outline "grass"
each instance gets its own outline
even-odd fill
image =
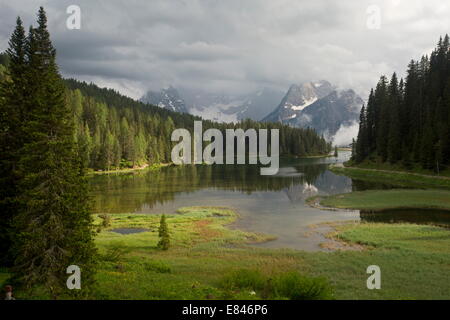
[[[283,273],[270,277],[261,274],[259,270],[243,269],[239,269],[224,276],[221,283],[221,287],[229,290],[244,289],[251,290],[250,292],[254,295],[260,294],[265,299],[274,299],[307,300],[326,300],[333,299],[333,291],[328,281],[324,278],[317,278],[304,276],[299,273],[294,271]]]
[[[330,166],[331,171],[337,174],[344,175],[357,180],[361,180],[382,183],[386,183],[402,187],[428,188],[439,189],[450,189],[450,177],[428,175],[424,174],[402,171],[396,171],[376,169],[349,167],[344,167]]]
[[[325,253],[307,253],[307,261],[318,275],[323,275],[330,279],[335,288],[337,299],[450,299],[450,234],[448,229],[431,226],[408,224],[391,224],[353,223],[336,226],[336,237],[342,240],[367,246],[367,250],[335,252],[331,254]],[[378,265],[381,270],[381,290],[368,290],[366,286],[367,277],[366,270],[369,265]]]
[[[435,169],[437,168],[429,169],[425,169],[419,164],[414,164],[410,167],[406,167],[399,162],[393,164],[389,162],[383,162],[379,159],[375,158],[370,160],[365,160],[362,162],[357,164],[351,160],[348,161],[343,164],[347,167],[367,169],[376,170],[387,171],[391,171],[415,174],[438,177],[450,177],[450,170],[445,166],[440,165],[440,171],[438,175]]]
[[[338,240],[363,245],[363,251],[308,252],[283,249],[253,248],[247,243],[269,240],[269,236],[232,229],[226,226],[237,218],[236,212],[226,208],[193,207],[180,209],[180,214],[166,216],[173,246],[167,251],[157,250],[156,245],[158,241],[157,231],[160,215],[111,214],[111,225],[100,232],[96,239],[101,258],[97,276],[96,292],[92,299],[261,299],[268,293],[264,289],[269,278],[274,280],[277,290],[268,291],[271,299],[302,298],[305,294],[303,288],[312,287],[308,294],[321,291],[322,286],[332,285],[335,299],[450,299],[450,283],[448,276],[450,269],[450,237],[449,230],[433,226],[350,223],[333,225],[335,231],[331,236]],[[379,265],[382,273],[382,290],[367,290],[366,285],[367,276],[366,270],[369,265]],[[111,232],[112,228],[147,228],[148,232],[125,235]],[[45,298],[37,296],[30,297],[24,292],[16,291],[16,298]],[[0,283],[8,277],[8,271],[4,269],[0,271]],[[242,273],[242,269],[255,271],[245,273],[230,279],[230,274]],[[100,225],[103,220],[96,216],[96,223]],[[314,278],[327,279],[315,282]]]
[[[125,168],[106,170],[99,171],[95,171],[91,169],[88,172],[89,175],[94,175],[115,174],[121,174],[137,172],[142,171],[153,171],[158,170],[163,167],[169,166],[172,164],[164,163],[162,164],[153,164],[149,166],[147,165],[140,166],[132,168]]]
[[[376,210],[391,209],[423,208],[421,209],[439,209],[450,210],[450,191],[442,190],[399,189],[393,189],[389,190],[374,190],[360,191],[324,197],[319,199],[321,206],[345,209]],[[311,203],[312,199],[308,199],[307,202]]]

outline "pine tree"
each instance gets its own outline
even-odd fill
[[[28,118],[23,124],[27,142],[20,151],[19,167],[23,177],[19,183],[21,209],[14,220],[17,236],[15,243],[16,256],[14,269],[17,279],[28,288],[41,285],[55,298],[65,290],[66,268],[70,265],[78,265],[83,271],[83,293],[88,293],[95,265],[95,250],[92,237],[92,220],[89,210],[87,183],[83,166],[77,154],[74,136],[74,125],[72,113],[69,106],[65,102],[65,87],[59,74],[55,59],[56,53],[47,30],[47,18],[44,10],[41,6],[38,15],[38,27],[31,30],[28,39],[27,59],[29,66],[26,72],[29,94],[27,98]]]
[[[363,105],[360,115],[360,125],[357,139],[355,147],[355,161],[358,163],[362,161],[367,157],[368,153],[368,132],[367,128],[365,106]]]
[[[386,161],[388,153],[387,151],[388,143],[388,139],[390,123],[390,116],[387,102],[388,100],[388,95],[387,82],[386,77],[382,76],[376,88],[374,95],[374,100],[376,119],[375,128],[376,126],[377,142],[377,153],[380,157],[383,162]]]
[[[387,152],[389,161],[393,163],[397,162],[401,157],[402,153],[401,152],[402,143],[401,142],[402,139],[401,134],[401,116],[400,112],[401,104],[400,90],[396,74],[394,73],[389,84],[388,102],[388,106],[387,113],[389,117],[389,123]]]
[[[351,159],[354,161],[356,158],[356,142],[354,138],[352,138],[351,149]]]
[[[375,90],[370,95],[364,118],[364,108],[361,113],[362,122],[353,159],[370,158],[375,150],[381,162],[399,163],[409,169],[421,164],[422,168],[438,172],[443,168],[447,168],[450,161],[450,67],[450,40],[447,34],[444,38],[440,38],[436,48],[429,57],[426,55],[421,57],[420,61],[411,61],[408,66],[406,79],[398,81],[396,75],[393,75],[388,85],[384,76],[380,79]],[[368,155],[363,152],[363,148],[366,130],[369,148]]]
[[[158,233],[160,239],[158,243],[157,247],[163,250],[168,250],[170,246],[170,239],[168,227],[164,213],[161,217],[160,222]]]
[[[9,42],[9,47],[6,53],[8,64],[8,80],[1,83],[0,92],[0,112],[0,225],[0,265],[11,265],[13,258],[11,250],[13,230],[11,224],[14,216],[19,208],[16,196],[18,192],[17,182],[20,176],[17,166],[19,158],[19,154],[18,150],[23,147],[25,140],[22,128],[22,125],[26,115],[25,104],[27,79],[24,75],[27,67],[25,58],[26,36],[21,19],[17,17],[17,24]]]
[[[366,121],[367,141],[368,155],[369,155],[375,151],[376,147],[376,133],[375,120],[376,118],[374,102],[374,90],[372,89],[369,96],[367,106],[365,112],[366,110]]]

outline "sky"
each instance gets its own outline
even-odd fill
[[[435,46],[440,36],[450,32],[450,0],[349,0],[343,1],[317,0],[313,1],[295,0],[97,0],[51,0],[47,1],[29,0],[0,0],[0,51],[5,50],[17,16],[21,16],[26,26],[35,24],[37,9],[42,5],[47,11],[51,36],[57,51],[57,58],[63,76],[95,83],[100,86],[113,88],[133,98],[140,98],[148,89],[157,90],[164,87],[172,86],[223,94],[241,94],[267,87],[286,91],[291,84],[324,79],[341,88],[352,88],[365,99],[382,74],[390,76],[394,71],[403,76],[408,62],[430,52]],[[77,5],[80,9],[81,29],[68,29],[67,24],[69,5]]]

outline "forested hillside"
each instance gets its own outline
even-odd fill
[[[172,131],[177,128],[185,128],[192,132],[194,121],[202,119],[183,113],[177,113],[147,104],[142,103],[122,95],[111,89],[100,88],[94,84],[89,84],[72,79],[66,79],[66,102],[72,111],[75,122],[75,135],[80,156],[87,167],[97,170],[107,170],[119,168],[141,166],[145,164],[165,163],[170,162],[170,156],[173,145],[170,139]],[[273,123],[261,123],[250,120],[246,120],[238,124],[226,124],[203,121],[204,130],[213,127],[223,131],[228,128],[255,128],[280,129],[280,155],[304,156],[330,153],[331,146],[312,129],[301,129]],[[5,73],[8,57],[2,54],[0,60],[3,64],[0,70],[0,80]]]
[[[447,35],[439,40],[437,46],[430,56],[424,56],[418,61],[412,60],[408,66],[406,78],[399,80],[394,72],[390,80],[382,76],[375,89],[371,91],[367,105],[361,110],[360,119],[360,128],[357,140],[354,146],[353,160],[357,163],[365,161],[372,162],[397,164],[409,169],[418,167],[438,172],[449,167],[450,163],[450,56],[449,37]]]
[[[97,255],[93,239],[92,219],[85,168],[81,162],[74,136],[73,110],[66,100],[66,87],[60,75],[56,61],[56,51],[52,43],[47,27],[47,16],[42,6],[37,14],[37,27],[31,26],[27,34],[19,17],[16,21],[16,26],[10,38],[7,53],[1,60],[9,70],[1,69],[3,79],[0,85],[0,265],[9,266],[14,274],[14,283],[28,289],[39,285],[54,299],[65,290],[67,266],[74,264],[83,269],[83,279],[86,290],[81,295],[88,294],[94,275]]]
[[[66,80],[67,88],[67,103],[71,105],[76,123],[76,136],[80,152],[85,162],[90,168],[102,170],[121,167],[132,167],[147,164],[170,162],[170,156],[173,145],[170,139],[172,131],[177,128],[185,128],[192,132],[194,121],[202,119],[187,114],[172,112],[158,107],[142,103],[122,95],[110,89],[102,89],[93,84],[88,84],[72,80]],[[328,153],[331,147],[323,138],[318,136],[312,129],[299,129],[277,124],[262,124],[251,120],[247,120],[239,124],[221,124],[203,120],[203,129],[214,127],[223,131],[227,128],[239,127],[245,130],[249,128],[280,128],[280,153],[284,155],[307,156]]]

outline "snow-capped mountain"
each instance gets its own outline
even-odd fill
[[[204,119],[222,122],[237,122],[241,120],[249,118],[253,120],[259,121],[269,112],[273,110],[273,106],[277,104],[283,96],[283,92],[265,88],[256,92],[250,94],[238,96],[206,94],[199,93],[190,95],[186,93],[186,99],[189,103],[190,108],[189,113],[202,117]]]
[[[286,94],[276,90],[266,88],[249,94],[239,95],[215,94],[193,90],[171,87],[157,91],[148,91],[140,100],[172,111],[188,113],[198,116],[204,119],[220,122],[235,123],[248,118],[256,121],[279,122],[299,127],[311,127],[331,141],[337,132],[340,137],[337,141],[341,144],[349,143],[357,130],[357,124],[359,120],[359,114],[363,101],[353,90],[338,90],[327,81],[309,82],[298,85],[291,85]]]
[[[336,133],[341,128],[349,127],[359,120],[359,113],[364,101],[352,90],[338,90],[327,81],[322,80],[318,82],[308,82],[301,85],[292,85],[278,107],[262,121],[280,122],[294,126],[301,127],[312,127],[319,133],[324,135],[329,141]]]
[[[140,100],[145,103],[148,103],[177,112],[183,112],[198,116],[206,120],[211,120],[219,122],[238,122],[241,120],[249,118],[253,120],[259,121],[272,110],[274,106],[278,104],[284,94],[282,91],[265,88],[251,94],[239,95],[216,94],[180,88],[169,87],[168,89],[163,89],[158,92],[154,91],[148,91]]]
[[[297,117],[300,112],[308,106],[331,93],[334,89],[330,83],[326,81],[321,81],[317,82],[309,82],[299,85],[293,84],[291,86],[279,105],[271,114],[264,118],[265,121],[280,122],[284,122]]]
[[[139,100],[142,102],[147,103],[158,106],[162,108],[177,112],[188,113],[188,108],[184,99],[182,99],[178,91],[171,86],[166,89],[162,89],[158,92],[154,91],[149,91]]]

